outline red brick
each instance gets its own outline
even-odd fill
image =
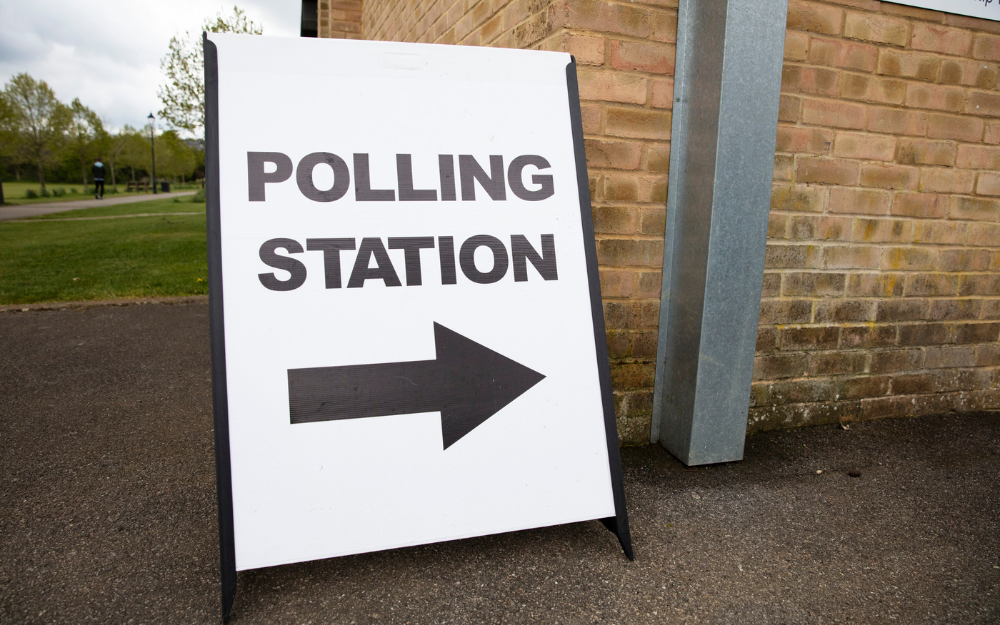
[[[798,212],[821,212],[825,208],[828,195],[828,190],[821,187],[815,187],[804,185],[793,186],[789,185],[773,185],[770,206],[771,210]]]
[[[983,141],[988,144],[1000,144],[1000,122],[987,122]]]
[[[610,267],[636,266],[651,267],[658,267],[662,265],[663,257],[663,241],[651,240],[613,239],[602,239],[597,242],[598,258],[603,266]]]
[[[868,126],[868,131],[895,134],[900,134],[921,136],[927,134],[928,124],[928,114],[923,112],[908,110],[877,107],[871,107]]]
[[[945,84],[951,84],[973,86],[984,89],[992,89],[996,87],[998,80],[998,66],[994,64],[984,64],[983,62],[964,59],[946,59],[942,61],[940,81]]]
[[[794,123],[799,121],[802,105],[802,99],[796,96],[785,94],[781,94],[779,104],[779,114],[778,116],[779,122],[785,122]],[[997,143],[1000,143],[1000,126],[998,126],[997,138]]]
[[[586,100],[644,104],[647,97],[647,81],[644,77],[618,72],[593,70],[581,67],[578,71],[578,81],[581,100]]]
[[[909,30],[907,20],[881,15],[849,12],[846,17],[844,28],[844,36],[848,38],[894,45],[902,47],[906,46]]]
[[[676,47],[671,45],[656,43],[621,41],[611,40],[609,46],[611,67],[621,70],[646,72],[672,75],[674,71],[675,55]]]
[[[881,49],[878,61],[878,73],[893,76],[905,78],[913,78],[926,81],[935,81],[940,73],[941,65],[941,58],[931,54],[906,52],[890,49]]]
[[[879,78],[872,76],[857,74],[845,74],[840,82],[839,95],[844,98],[886,104],[902,104],[906,95],[906,83],[900,80]]]
[[[882,258],[881,269],[906,271],[919,270],[930,270],[935,268],[940,259],[936,249],[924,246],[919,247],[900,247],[888,248]]]
[[[960,145],[958,148],[957,159],[956,163],[958,167],[970,169],[977,169],[1000,170],[1000,147],[992,147],[977,145]]]
[[[846,282],[846,274],[840,273],[825,273],[783,272],[781,276],[781,293],[784,297],[799,296],[815,297],[820,296],[843,296]]]
[[[934,273],[936,274],[919,274],[907,276],[904,292],[906,297],[938,297],[958,294],[958,278],[956,274]]]
[[[565,39],[565,51],[573,54],[579,64],[584,65],[594,65],[598,66],[603,65],[605,58],[605,41],[603,37],[578,34],[566,34]]]
[[[636,272],[629,270],[620,270],[600,269],[599,273],[600,279],[600,284],[602,297],[608,298],[613,297],[630,297],[634,289]]]
[[[591,135],[600,133],[601,115],[601,106],[594,104],[581,104],[581,113],[583,130],[584,134]]]
[[[852,240],[860,242],[875,243],[908,243],[912,241],[914,225],[911,220],[889,219],[862,219],[854,219],[852,235]]]
[[[766,299],[761,302],[759,322],[764,325],[795,323],[808,323],[811,319],[812,303],[809,299],[795,300],[782,299],[778,300],[770,300]]]
[[[808,157],[796,158],[796,178],[798,182],[831,184],[833,185],[852,186],[857,184],[859,175],[859,164],[855,161],[839,159]]]
[[[840,299],[831,299],[816,303],[814,318],[815,323],[841,323],[874,321],[876,302],[872,300]]]
[[[862,164],[860,175],[860,186],[894,189],[908,189],[913,190],[917,188],[919,183],[919,172],[918,168],[893,165],[869,163]]]
[[[818,154],[826,154],[830,152],[834,137],[834,131],[820,128],[789,126],[779,125],[777,134],[776,147],[777,152],[784,152]]]
[[[984,221],[997,221],[1000,217],[1000,201],[986,198],[958,197],[952,197],[950,202],[949,211],[949,217],[955,219]]]
[[[873,45],[834,39],[813,38],[808,57],[810,63],[869,72],[875,71],[878,55],[878,48]],[[786,38],[786,59],[788,47]]]
[[[831,188],[829,208],[830,212],[837,213],[875,215],[888,215],[892,197],[890,192],[877,190],[842,187]]]
[[[803,103],[802,121],[807,124],[835,127],[840,128],[859,129],[864,128],[866,111],[863,105],[834,101],[825,100],[805,99]]]
[[[782,73],[781,91],[785,93],[801,93],[823,95],[836,95],[838,90],[838,81],[840,73],[834,70],[823,68],[794,65],[784,65]]]
[[[677,37],[677,33],[678,17],[676,12],[654,11],[653,16],[652,30],[650,38],[657,41],[668,43],[676,43]]]
[[[792,181],[794,170],[794,156],[786,154],[775,154],[773,180]]]
[[[959,112],[963,112],[966,107],[965,91],[961,88],[915,83],[911,83],[907,89],[905,102],[907,106]]]
[[[936,221],[921,219],[912,222],[914,226],[913,239],[914,243],[927,243],[939,245],[961,245],[967,238],[968,225],[962,222],[946,221]]]
[[[752,375],[754,380],[773,380],[804,376],[808,370],[807,356],[803,353],[784,354],[779,353],[777,354],[764,354],[756,356]]]
[[[1000,34],[1000,22],[986,20],[954,14],[944,14],[944,23],[952,26],[990,32],[996,34]]]
[[[971,193],[975,182],[975,173],[970,171],[958,170],[951,168],[925,168],[921,171],[920,182],[920,190],[938,193]]]
[[[949,197],[945,195],[938,195],[927,193],[900,192],[895,195],[891,209],[891,215],[918,217],[928,219],[940,219],[947,215]]]
[[[1000,36],[996,36],[984,34],[980,34],[975,38],[972,55],[977,59],[993,61],[1000,61]]]
[[[795,215],[788,218],[787,238],[794,240],[807,241],[850,241],[851,229],[853,220],[849,217],[833,216],[824,215],[820,216],[812,215]]]
[[[965,108],[966,113],[980,116],[984,115],[994,117],[1000,117],[1000,94],[977,91],[972,91],[969,95]]]
[[[587,139],[584,143],[589,167],[596,168],[626,169],[630,170],[639,169],[641,161],[641,143]]]
[[[972,32],[920,23],[914,23],[912,32],[911,45],[913,49],[937,52],[954,56],[967,56],[972,44]]]
[[[765,268],[771,269],[794,268],[819,268],[821,251],[817,246],[809,245],[779,245],[769,242],[766,247],[765,258]]]
[[[646,39],[650,32],[650,14],[648,10],[627,5],[614,4],[600,0],[576,0],[567,3],[566,26],[583,30],[589,30],[608,33],[617,33]],[[507,22],[505,16],[505,27],[510,28]]]
[[[997,245],[1000,240],[1000,224],[968,224],[965,244],[972,246],[992,247]],[[1000,274],[997,274],[997,279],[1000,280]]]
[[[1000,173],[993,171],[989,172],[980,172],[978,178],[978,182],[976,186],[976,191],[978,195],[995,196],[1000,196]]]
[[[973,117],[948,115],[936,113],[928,115],[928,125],[927,134],[929,138],[950,139],[972,142],[979,142],[983,136],[984,121]]]
[[[792,31],[787,31],[786,34],[784,50],[784,57],[786,60],[799,61],[803,61],[807,59],[809,44],[809,34]]]
[[[828,269],[877,269],[880,265],[881,249],[871,246],[835,245],[823,248],[823,268]]]
[[[791,30],[798,30],[814,32],[830,35],[840,34],[844,11],[836,8],[816,3],[806,2],[799,0],[790,0],[788,7],[787,20],[787,28]]]
[[[893,373],[919,369],[923,368],[924,351],[919,349],[904,349],[900,350],[880,350],[872,352],[870,369],[872,373]]]
[[[896,163],[911,165],[915,164],[924,165],[955,166],[957,149],[954,142],[948,141],[932,141],[920,139],[905,138],[900,140],[898,153],[896,157]]]
[[[652,79],[650,82],[650,105],[655,108],[673,109],[674,79]]]
[[[658,172],[665,173],[669,171],[670,151],[670,147],[668,143],[667,145],[650,145],[645,147],[646,157],[646,170],[652,172]]]
[[[869,160],[893,161],[896,150],[896,139],[892,137],[848,132],[837,132],[834,153],[835,157]]]
[[[643,109],[610,108],[606,110],[605,133],[612,136],[649,139],[666,140],[670,139],[672,114],[668,111],[656,111]]]

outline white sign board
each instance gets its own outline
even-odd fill
[[[886,0],[888,2],[955,14],[963,15],[996,21],[1000,21],[1000,0]]]
[[[567,54],[484,48],[209,34],[206,43],[209,234],[221,523],[229,522],[225,489],[231,485],[231,528],[222,527],[225,569],[227,532],[232,531],[233,566],[240,570],[592,519],[605,519],[629,550],[579,114],[575,67]]]

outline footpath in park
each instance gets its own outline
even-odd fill
[[[81,209],[165,199],[195,195],[195,191],[180,191],[176,192],[140,195],[128,195],[117,197],[106,196],[102,199],[91,199],[72,201],[19,205],[12,205],[0,206],[0,221],[10,221],[49,214],[66,212]]]
[[[258,570],[241,573],[232,623],[411,623],[415,624],[588,623],[1000,623],[1000,412],[901,419],[758,434],[748,438],[743,462],[687,469],[656,445],[623,450],[624,475],[636,560],[628,562],[612,534],[595,521]],[[218,552],[207,303],[191,299],[138,305],[5,309],[0,312],[0,494],[0,623],[217,623],[219,618]]]

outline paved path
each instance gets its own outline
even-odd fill
[[[169,212],[147,213],[85,217],[67,218],[54,218],[42,220],[36,219],[18,219],[8,220],[9,223],[41,223],[58,222],[81,221],[134,218],[155,216],[160,217],[184,215],[204,215],[204,211],[196,211],[192,212]]]
[[[8,221],[23,218],[95,207],[132,203],[194,195],[196,191],[180,191],[180,192],[114,197],[107,196],[100,200],[92,199],[73,201],[20,205],[0,206],[0,221]]]
[[[687,470],[657,446],[623,450],[624,474],[637,560],[626,561],[613,536],[595,521],[272,568],[240,573],[232,623],[547,624],[941,623],[996,624],[1000,618],[1000,413],[928,417],[760,434],[749,438],[744,462]],[[219,611],[217,536],[208,341],[208,306],[203,302],[0,312],[0,623],[217,623]]]

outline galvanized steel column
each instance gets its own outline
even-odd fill
[[[687,466],[742,460],[760,304],[773,167],[787,7],[787,0],[680,0],[668,196],[656,376],[651,435]]]

